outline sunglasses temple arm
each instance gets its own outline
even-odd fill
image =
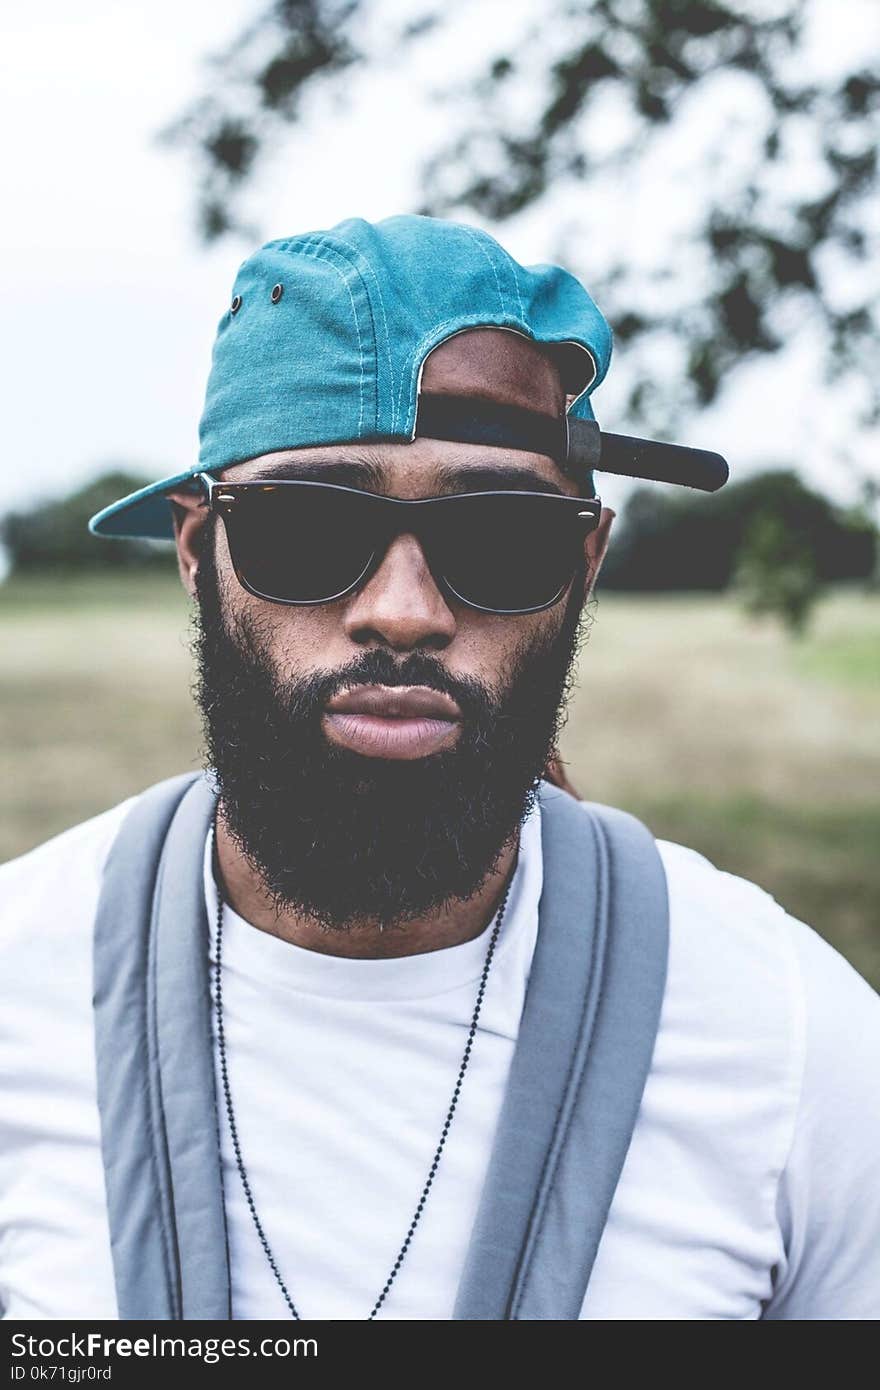
[[[198,489],[203,499],[203,505],[210,505],[212,498],[212,490],[220,485],[216,479],[206,472],[200,472],[194,476],[194,483],[200,485]]]
[[[596,422],[569,418],[567,461],[577,466],[640,479],[677,484],[709,492],[717,491],[729,479],[729,468],[725,459],[718,453],[601,431]]]

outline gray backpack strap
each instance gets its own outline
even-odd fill
[[[668,905],[665,872],[652,834],[625,811],[581,802],[545,782],[540,789],[544,864],[538,935],[516,1049],[453,1317],[466,1320],[577,1320],[604,1225],[631,1139],[651,1060],[665,986],[668,949]]]
[[[214,795],[203,773],[190,773],[159,783],[140,796],[121,827],[107,858],[95,925],[94,956],[94,997],[97,1080],[108,1213],[120,1319],[228,1319],[230,1315],[228,1265],[213,1067],[207,921],[203,881],[203,851],[214,808]]]
[[[544,870],[538,934],[517,1045],[454,1315],[458,1319],[577,1319],[601,1234],[631,1137],[650,1063],[665,983],[668,930],[665,875],[652,835],[634,818],[611,808],[582,804],[545,782],[540,789]],[[203,850],[215,802],[204,774],[187,774],[152,787],[140,797],[124,822],[108,856],[95,926],[94,989],[97,1077],[108,1210],[120,1319],[230,1319],[231,1305],[213,1063],[207,922],[203,884]]]

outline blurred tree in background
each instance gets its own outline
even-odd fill
[[[803,339],[813,344],[824,381],[847,376],[855,391],[840,430],[842,457],[848,429],[880,420],[880,265],[872,250],[878,231],[878,147],[880,143],[880,23],[873,42],[845,72],[828,62],[815,28],[820,0],[551,0],[521,12],[485,5],[486,56],[442,47],[464,3],[402,8],[391,0],[276,0],[255,9],[252,24],[211,63],[206,89],[164,134],[190,152],[197,169],[198,224],[207,241],[244,228],[252,241],[246,196],[265,153],[276,149],[314,91],[345,92],[357,70],[391,71],[424,45],[437,54],[435,99],[446,105],[421,171],[422,213],[451,216],[473,214],[495,224],[552,200],[552,224],[563,243],[553,252],[577,273],[589,248],[589,282],[622,344],[626,342],[629,422],[662,435],[720,395],[733,368]],[[635,258],[626,243],[635,195],[649,190],[654,259]],[[847,6],[838,6],[834,22],[846,24]]]
[[[739,549],[732,583],[741,596],[746,611],[753,616],[776,615],[794,636],[803,636],[810,611],[818,596],[820,588],[815,553],[805,536],[791,530],[779,515],[761,513],[751,520]]]
[[[0,518],[0,539],[6,551],[11,573],[16,574],[79,572],[143,568],[169,569],[169,546],[163,543],[98,537],[88,531],[89,518],[107,505],[149,483],[151,479],[120,470],[106,472],[76,491],[51,501],[36,503],[26,510],[11,512]]]
[[[818,583],[846,580],[870,581],[876,565],[877,529],[865,508],[838,508],[824,495],[809,489],[793,470],[773,470],[730,484],[714,495],[640,485],[630,494],[599,576],[599,587],[632,591],[721,591],[729,588],[746,542],[754,560],[758,536],[766,565],[772,564],[773,551],[766,552],[770,537],[778,537],[778,560],[786,563],[790,548],[808,553]],[[768,524],[762,532],[756,529],[764,521]]]

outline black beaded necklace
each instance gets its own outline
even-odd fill
[[[387,1280],[367,1320],[373,1320],[384,1303],[406,1255],[435,1177],[459,1098],[477,1027],[490,969],[512,882],[511,873],[491,934],[466,1044],[450,1104],[429,1172],[407,1233]],[[224,901],[218,868],[216,873],[217,895],[215,993],[220,1064],[228,1122],[237,1166],[246,1199],[261,1245],[293,1319],[299,1320],[301,1316],[294,1304],[281,1275],[259,1218],[242,1156],[230,1091],[222,1006],[222,922]],[[216,864],[216,828],[212,827],[214,864]]]

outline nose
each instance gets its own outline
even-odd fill
[[[422,647],[436,649],[448,646],[456,633],[456,619],[434,580],[418,539],[413,534],[401,533],[391,541],[377,569],[364,586],[347,600],[343,620],[346,632],[352,641],[364,645],[377,640],[396,651]]]

